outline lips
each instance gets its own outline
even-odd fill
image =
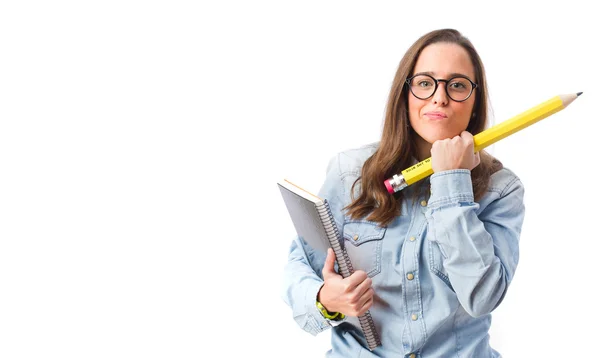
[[[441,112],[434,111],[432,112],[426,112],[425,115],[426,116],[431,119],[443,119],[447,118],[447,115],[445,113]]]

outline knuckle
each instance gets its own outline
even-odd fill
[[[359,279],[361,280],[359,281],[364,281],[368,276],[365,271],[359,270],[355,272],[356,274],[356,278]]]
[[[349,292],[351,288],[351,286],[348,282],[344,282],[342,285],[342,288],[343,292]]]
[[[372,302],[369,302],[363,306],[359,311],[357,314],[357,315],[361,315],[365,313],[367,310],[371,308],[372,304]]]

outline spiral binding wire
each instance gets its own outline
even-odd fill
[[[330,245],[335,253],[341,275],[345,278],[350,276],[354,271],[349,257],[346,250],[341,245],[342,240],[327,200],[324,200],[323,204],[316,207],[324,225]],[[377,332],[372,318],[369,311],[358,317],[362,329],[368,344],[369,349],[372,350],[381,345],[380,337]]]

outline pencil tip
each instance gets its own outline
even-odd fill
[[[584,92],[579,92],[578,91],[577,96],[579,96]]]

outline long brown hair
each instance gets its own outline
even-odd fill
[[[468,52],[475,70],[475,82],[479,85],[471,120],[466,130],[474,135],[484,130],[487,124],[488,100],[487,83],[483,63],[471,42],[455,29],[442,29],[427,33],[417,40],[407,51],[401,60],[396,73],[388,99],[381,139],[377,150],[363,165],[361,175],[352,186],[352,203],[345,208],[352,219],[365,219],[378,223],[382,226],[388,225],[396,216],[400,215],[401,201],[405,198],[402,191],[390,196],[382,182],[412,165],[413,158],[417,158],[416,146],[412,138],[415,134],[409,126],[408,105],[408,89],[405,83],[414,70],[415,64],[422,50],[429,45],[440,42],[453,43],[461,46]],[[480,153],[481,163],[471,171],[471,175],[475,200],[479,200],[486,192],[491,174],[502,168],[502,164],[481,149]],[[360,193],[354,198],[355,187],[360,181]]]

